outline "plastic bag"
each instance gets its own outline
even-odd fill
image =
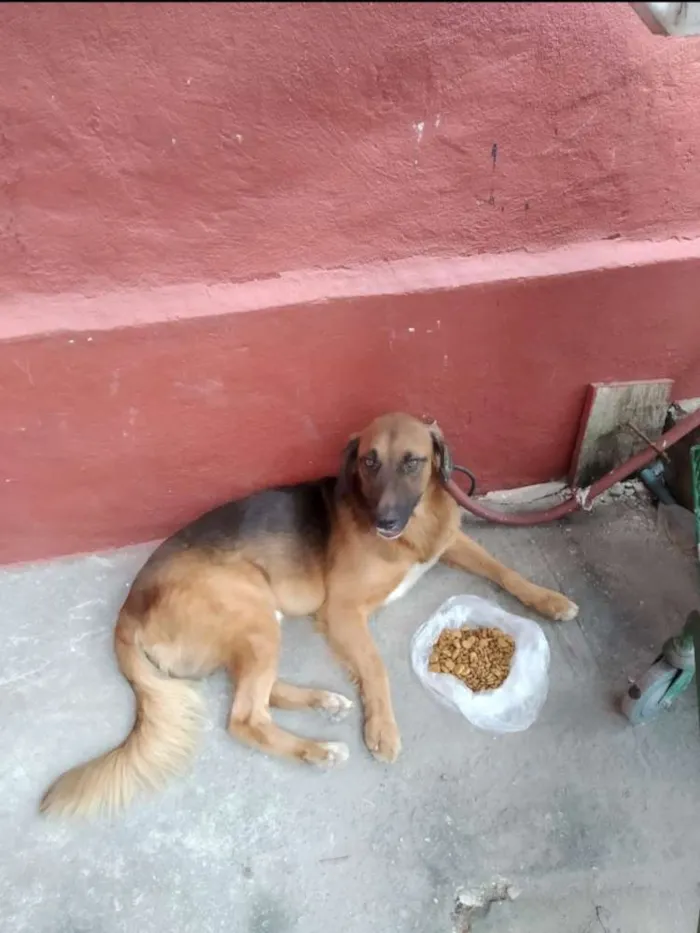
[[[544,633],[534,621],[510,614],[493,603],[473,595],[462,595],[449,598],[429,620],[416,631],[411,643],[411,661],[413,669],[422,683],[442,704],[458,711],[475,726],[486,731],[505,733],[524,731],[534,723],[546,700],[549,682],[550,649]],[[432,673],[428,670],[429,659],[435,642],[443,629],[456,629],[465,626],[476,628],[493,627],[511,635],[515,641],[515,651],[507,680],[496,690],[474,693],[456,676]]]

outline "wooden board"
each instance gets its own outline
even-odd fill
[[[588,486],[647,446],[645,442],[627,425],[631,422],[653,441],[662,433],[671,398],[672,380],[649,381],[589,385],[569,476],[572,486]]]

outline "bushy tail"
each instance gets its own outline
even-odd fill
[[[98,758],[64,773],[49,789],[41,802],[40,811],[55,815],[93,816],[102,813],[112,814],[126,808],[140,789],[159,789],[169,776],[181,772],[191,758],[199,729],[200,713],[200,699],[193,682],[164,676],[147,658],[136,642],[134,627],[119,620],[124,638],[118,636],[115,645],[120,668],[134,690],[137,705],[135,722],[131,732],[122,744]]]

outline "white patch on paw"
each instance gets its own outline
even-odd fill
[[[320,709],[333,720],[339,720],[345,717],[354,706],[353,702],[343,695],[336,693],[327,693]]]
[[[349,757],[349,748],[345,743],[339,742],[327,742],[318,744],[327,751],[327,756],[325,760],[319,763],[321,767],[330,768],[345,763]]]
[[[579,612],[579,608],[578,605],[570,601],[567,609],[557,615],[557,621],[570,621],[576,618]]]

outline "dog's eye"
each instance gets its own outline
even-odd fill
[[[362,458],[363,464],[367,470],[371,472],[375,472],[379,468],[380,464],[375,454],[373,452]]]
[[[408,457],[403,461],[402,468],[404,473],[417,473],[424,461],[423,458],[417,457]]]

